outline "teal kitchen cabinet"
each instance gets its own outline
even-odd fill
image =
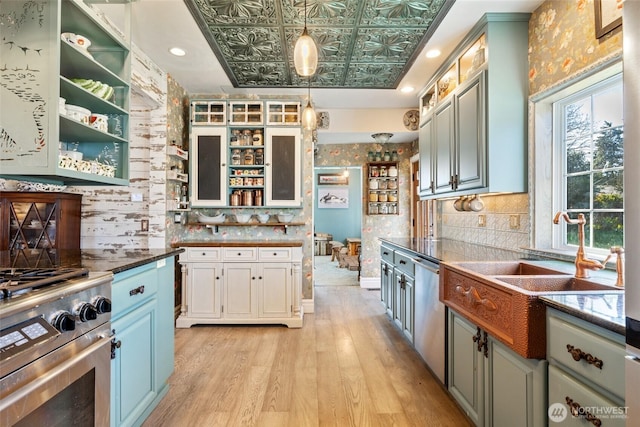
[[[528,14],[489,14],[485,15],[468,34],[429,81],[420,97],[421,117],[421,130],[419,134],[420,164],[420,198],[428,198],[490,192],[527,192],[527,105],[528,71],[527,53],[528,47]]]
[[[3,84],[3,95],[0,99],[1,123],[4,140],[11,142],[1,146],[2,176],[7,178],[79,185],[127,185],[129,181],[129,119],[131,55],[130,51],[129,28],[114,29],[90,6],[79,0],[53,0],[43,2],[5,1],[0,4],[0,16],[17,16],[22,18],[7,20],[6,39],[0,46],[0,54],[4,69],[16,70],[15,77]],[[67,40],[66,35],[71,33],[84,35],[90,42],[89,48],[83,48],[73,40]],[[125,23],[129,21],[131,6],[128,2],[120,2]],[[68,154],[74,151],[82,153],[82,160]]]
[[[625,351],[624,336],[547,306],[547,356],[549,363],[548,403],[557,408],[556,414],[565,416],[561,419],[554,419],[553,425],[568,426],[580,426],[589,424],[587,419],[591,419],[594,426],[598,421],[607,426],[624,426],[626,421],[625,394]],[[572,412],[579,416],[571,416]]]
[[[381,247],[381,300],[386,312],[390,316],[392,316],[393,307],[394,273],[394,266],[393,262],[394,250],[383,244]]]
[[[397,251],[394,252],[394,279],[393,294],[394,305],[393,316],[394,322],[403,333],[408,340],[412,343],[414,338],[414,316],[415,294],[415,264],[412,258],[408,254]]]
[[[546,360],[528,359],[523,358],[490,336],[484,331],[450,309],[448,328],[449,363],[448,382],[449,391],[469,418],[478,426],[547,426],[547,410],[546,387],[547,364]]]
[[[168,390],[167,380],[173,370],[174,339],[173,341],[174,293],[173,280],[174,258],[170,257],[156,261],[116,274],[114,278],[112,293],[113,310],[112,315],[112,328],[114,332],[112,349],[111,384],[111,426],[140,426]]]

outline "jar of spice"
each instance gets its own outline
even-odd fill
[[[382,177],[387,177],[387,168],[385,166],[381,166],[380,169],[379,176]]]
[[[230,139],[230,145],[233,146],[241,145],[240,142],[240,130],[236,129],[235,128],[232,132]]]
[[[369,201],[372,202],[377,202],[378,200],[378,193],[376,192],[370,192],[369,195]]]
[[[252,144],[255,146],[262,146],[263,144],[263,139],[262,130],[260,129],[256,129],[253,134]]]
[[[246,165],[254,165],[255,158],[253,149],[247,149],[244,153],[244,159],[243,164]]]
[[[378,177],[379,175],[379,170],[377,166],[371,166],[370,171],[370,176],[373,177]]]
[[[242,157],[239,149],[234,149],[232,150],[231,163],[233,165],[241,165],[242,163]]]
[[[264,152],[262,148],[260,148],[255,150],[255,157],[254,161],[255,165],[263,165],[264,163]]]

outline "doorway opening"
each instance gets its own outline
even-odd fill
[[[362,167],[314,167],[314,199],[313,214],[314,236],[314,286],[339,286],[358,285],[359,273],[359,255],[354,252],[358,246],[356,242],[362,237]]]

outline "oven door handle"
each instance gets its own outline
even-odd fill
[[[66,360],[29,383],[20,388],[0,401],[0,413],[4,414],[7,409],[13,405],[17,404],[27,398],[29,399],[29,405],[35,404],[34,409],[38,407],[46,401],[47,397],[41,402],[34,402],[34,396],[38,396],[38,390],[42,388],[46,387],[46,383],[57,376],[62,374],[83,359],[88,358],[98,351],[102,350],[108,353],[110,350],[111,336],[100,335],[100,339],[95,343],[84,349],[72,358]],[[56,387],[60,389],[56,393],[61,391],[68,385],[57,382]],[[15,423],[20,420],[14,420]]]

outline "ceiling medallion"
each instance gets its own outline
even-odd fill
[[[403,119],[403,124],[407,130],[414,131],[418,130],[419,122],[419,111],[414,109],[415,110],[409,110],[404,114]]]

